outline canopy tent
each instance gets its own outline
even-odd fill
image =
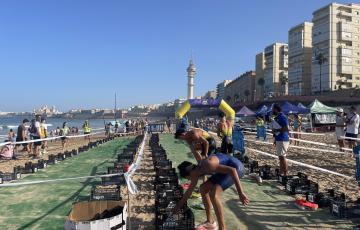
[[[319,100],[315,99],[309,106],[312,119],[310,120],[315,124],[332,124],[336,123],[336,108],[327,106],[321,103]]]
[[[297,107],[305,109],[306,109],[308,108],[301,103],[299,103],[298,102]]]
[[[265,116],[267,114],[268,108],[266,105],[264,105],[261,107],[260,108],[256,113],[257,116]]]
[[[254,116],[257,114],[248,108],[249,107],[243,106],[236,114],[236,116],[245,117],[250,116]]]
[[[305,114],[309,113],[309,109],[305,108],[303,108],[296,106],[292,104],[287,101],[281,104],[282,112],[285,114]],[[267,114],[270,114],[272,111],[272,106],[267,110]]]
[[[337,109],[336,108],[327,106],[320,102],[320,101],[316,99],[310,104],[309,109],[310,107],[310,113],[315,114],[335,114]]]

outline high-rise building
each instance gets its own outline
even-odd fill
[[[237,78],[233,80],[225,87],[225,91],[224,98],[226,102],[232,106],[236,104],[236,103],[245,102],[249,102],[253,101],[254,97],[255,83],[255,71],[248,71],[241,75]]]
[[[255,71],[256,75],[255,82],[255,100],[259,100],[263,99],[264,95],[264,75],[265,63],[265,59],[264,52],[262,52],[256,55],[256,64]]]
[[[305,22],[295,26],[290,29],[288,35],[288,45],[289,53],[288,57],[289,61],[288,72],[288,95],[310,95],[311,91],[311,74],[312,52],[312,28],[313,24],[310,22]]]
[[[217,97],[215,98],[219,99],[223,99],[224,97],[225,91],[225,87],[232,81],[230,80],[224,80],[224,81],[218,84],[217,87],[216,91],[217,93]]]
[[[344,4],[332,3],[313,12],[313,21],[312,51],[313,55],[312,70],[312,83],[311,92],[316,93],[327,91],[332,91],[344,88],[360,87],[360,4]]]
[[[267,97],[272,96],[287,95],[287,89],[288,67],[288,45],[284,43],[273,43],[265,48],[264,53],[264,65],[263,74],[264,84],[262,88],[263,90],[262,94]]]
[[[211,90],[207,92],[206,93],[203,98],[204,99],[216,99],[217,95],[217,94],[216,90]]]
[[[189,65],[187,69],[188,77],[188,82],[187,87],[188,85],[187,95],[187,99],[193,99],[194,97],[194,78],[196,73],[196,69],[195,65],[194,65],[192,60],[190,60]]]

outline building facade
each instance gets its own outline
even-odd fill
[[[212,90],[208,91],[204,96],[203,99],[216,99],[217,95],[217,94],[216,90]]]
[[[264,52],[262,52],[256,55],[256,62],[255,71],[256,75],[255,82],[255,100],[260,100],[264,98],[264,85],[262,81],[264,81],[264,75],[265,63],[265,59]]]
[[[232,106],[236,104],[236,103],[245,102],[250,102],[254,100],[255,86],[255,82],[256,76],[255,71],[248,71],[237,78],[235,79],[225,87],[224,98],[226,102]]]
[[[287,95],[287,91],[288,67],[288,44],[284,43],[274,43],[274,44],[267,46],[264,51],[264,62],[263,77],[264,81],[263,90],[263,95],[266,97],[285,95]]]
[[[288,46],[289,52],[288,57],[289,61],[288,72],[288,95],[311,95],[311,76],[312,54],[312,28],[313,24],[310,22],[305,22],[301,24],[296,26],[295,26],[289,30],[288,35]]]
[[[342,4],[332,3],[313,12],[313,20],[312,51],[313,55],[312,72],[312,84],[311,89],[312,93],[320,93],[324,91],[331,91],[348,88],[358,88],[360,85],[360,4]]]
[[[217,93],[216,98],[219,99],[223,99],[224,97],[225,91],[225,87],[232,81],[230,80],[224,80],[224,81],[218,84],[216,90],[216,95]]]

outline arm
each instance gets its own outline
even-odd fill
[[[184,194],[180,201],[179,201],[175,207],[172,212],[174,214],[178,212],[183,206],[190,197],[197,184],[198,180],[198,179],[197,175],[195,178],[195,176],[191,178],[191,180],[190,185],[188,189]]]
[[[205,138],[201,136],[199,139],[200,139],[200,143],[204,145],[204,148],[202,150],[202,154],[203,156],[207,156],[208,154],[209,147],[209,143]]]
[[[198,151],[197,151],[194,142],[190,147],[192,153],[194,157],[197,161],[198,162],[202,160],[202,158]]]
[[[241,201],[244,205],[247,205],[249,202],[249,200],[245,194],[241,185],[239,176],[236,169],[232,167],[223,165],[218,165],[215,169],[214,171],[218,173],[226,174],[230,174],[233,180],[237,190],[239,196]]]

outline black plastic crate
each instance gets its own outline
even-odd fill
[[[277,178],[278,182],[285,186],[286,186],[288,180],[299,178],[303,179],[307,179],[307,175],[300,172],[299,171],[297,175],[289,175],[283,176],[285,175],[280,175],[279,170],[280,169],[276,169],[275,172],[275,173],[277,176]]]
[[[10,181],[14,180],[17,180],[21,178],[21,174],[20,172],[14,173],[15,172],[11,173],[6,173],[0,172],[0,184],[3,184],[1,183]]]
[[[123,185],[125,184],[125,180],[124,175],[115,175],[117,176],[107,177],[102,177],[102,185]]]
[[[21,174],[22,174],[23,167],[19,166],[15,166],[13,169],[12,178],[12,180],[17,180],[21,178]]]
[[[177,175],[173,175],[175,176],[156,176],[155,179],[155,184],[158,183],[162,184],[163,183],[178,183],[178,179]]]
[[[347,202],[346,197],[344,193],[342,193],[338,196],[336,196],[331,199],[330,212],[333,215],[339,218],[344,218],[348,215],[346,215],[347,206]]]
[[[266,180],[270,180],[275,178],[276,177],[275,172],[271,171],[271,167],[268,165],[263,165],[265,166],[260,166],[259,169],[259,174],[262,179]]]
[[[63,153],[58,153],[57,155],[58,161],[62,161],[66,159],[66,155]]]
[[[158,168],[160,167],[156,168],[156,176],[168,176],[170,177],[177,176],[176,172],[174,168],[169,169],[165,168],[167,169]]]
[[[30,162],[26,162],[25,165],[26,166],[22,169],[22,173],[25,174],[34,173],[38,171],[38,164]]]
[[[47,162],[45,160],[41,159],[37,161],[39,162],[37,163],[38,165],[38,169],[42,169],[47,168]]]
[[[120,193],[120,186],[118,185],[110,185],[106,186],[99,185],[95,186],[94,186],[91,191],[91,200],[122,200]]]
[[[252,161],[248,164],[249,172],[250,173],[257,173],[259,172],[259,168],[258,161]]]
[[[168,166],[172,167],[172,161],[171,161],[167,159],[166,160],[156,161],[154,161],[154,166],[156,170],[156,167],[168,167]]]
[[[318,185],[318,184],[310,180],[302,178],[294,178],[296,179],[291,179],[287,181],[286,188],[286,190],[289,194],[293,195],[298,194],[304,194],[304,195],[308,193],[318,193],[319,186]]]
[[[66,158],[69,158],[73,156],[72,151],[65,151],[65,153],[64,153]]]
[[[175,214],[170,217],[169,215],[165,214],[160,214],[156,215],[155,222],[155,228],[158,230],[193,230],[195,227],[194,215],[190,208],[185,211],[186,212],[181,212],[177,214]]]

